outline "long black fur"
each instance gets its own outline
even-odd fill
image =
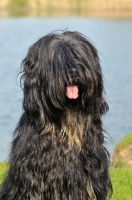
[[[108,170],[109,166],[109,154],[104,146],[104,137],[101,117],[107,112],[108,106],[103,96],[104,92],[102,73],[98,55],[96,49],[90,41],[80,33],[76,32],[65,31],[61,33],[51,33],[43,37],[30,47],[26,57],[22,63],[23,70],[21,80],[24,94],[23,105],[23,113],[15,131],[10,157],[10,166],[8,174],[1,191],[0,196],[0,200],[105,200],[112,194],[112,188]],[[66,95],[66,87],[73,85],[77,86],[79,90],[79,97],[76,99],[68,99]]]

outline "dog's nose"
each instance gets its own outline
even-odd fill
[[[66,89],[66,96],[70,99],[77,99],[79,95],[79,91],[77,86],[67,86]]]

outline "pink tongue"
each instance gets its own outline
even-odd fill
[[[77,99],[79,95],[78,92],[78,87],[76,86],[67,86],[66,89],[66,96],[70,99]]]

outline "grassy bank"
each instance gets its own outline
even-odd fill
[[[113,166],[117,168],[121,168],[132,169],[132,132],[131,132],[127,134],[124,138],[115,148],[113,155]]]

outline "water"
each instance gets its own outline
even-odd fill
[[[126,133],[132,130],[132,79],[132,57],[131,53],[132,49],[132,20],[116,20],[84,18],[16,18],[12,19],[0,19],[0,139],[0,161],[5,161],[8,157],[13,131],[17,123],[22,112],[21,103],[22,105],[22,92],[19,86],[19,79],[16,78],[20,68],[20,63],[26,54],[29,46],[42,36],[54,30],[62,30],[67,29],[73,31],[78,31],[89,37],[94,43],[98,50],[105,79],[106,98],[109,104],[110,109],[107,115],[103,118],[104,122],[104,127],[110,135],[112,139],[107,145],[111,153],[112,153],[114,146],[124,137]]]

